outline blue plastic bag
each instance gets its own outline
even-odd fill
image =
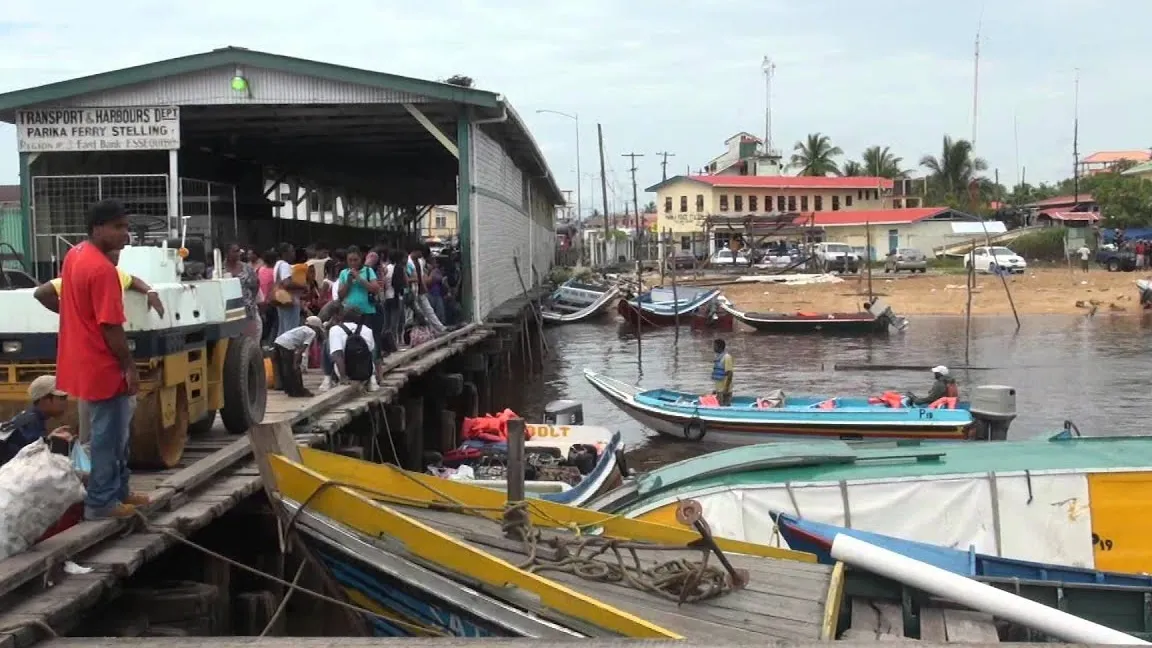
[[[77,442],[72,445],[70,453],[70,457],[73,467],[77,472],[86,474],[91,472],[91,461],[88,452],[81,443]]]

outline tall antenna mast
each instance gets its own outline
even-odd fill
[[[1023,184],[1021,171],[1019,152],[1018,116],[1014,111],[1013,120],[1014,142],[1015,156],[1016,186],[1019,187]]]
[[[982,25],[983,7],[982,7],[975,38],[974,53],[974,77],[973,94],[972,117],[972,133],[971,140],[972,150],[976,149],[978,118],[978,99],[979,77],[980,40]]]
[[[772,80],[774,75],[775,65],[768,56],[764,56],[762,64],[762,68],[765,78],[766,101],[765,112],[765,155],[774,155],[774,150],[772,136]]]
[[[1076,67],[1074,81],[1074,127],[1073,146],[1074,168],[1074,202],[1079,203],[1079,171],[1078,140],[1078,116],[1079,94],[1079,68]]]

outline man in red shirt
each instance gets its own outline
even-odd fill
[[[129,433],[139,378],[124,329],[125,318],[121,280],[111,259],[128,241],[128,221],[124,206],[116,200],[104,200],[92,206],[87,217],[88,239],[66,253],[60,277],[69,290],[61,291],[59,302],[60,320],[57,365],[57,386],[86,404],[91,434],[91,469],[85,503],[85,518],[90,519],[131,517],[138,506],[147,504],[148,498],[130,493],[128,462]]]

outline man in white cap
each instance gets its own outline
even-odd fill
[[[909,397],[911,405],[930,405],[940,399],[947,397],[955,398],[959,396],[958,386],[955,380],[950,375],[948,367],[941,365],[931,368],[934,378],[934,382],[928,394],[924,398],[919,398],[909,392]]]
[[[309,316],[301,326],[290,329],[276,337],[273,345],[274,351],[274,362],[281,387],[289,397],[310,397],[314,394],[304,386],[301,366],[302,358],[318,335],[323,340],[323,323],[318,316]]]
[[[61,426],[49,431],[47,427],[47,422],[64,414],[67,407],[68,395],[57,388],[55,375],[44,375],[33,380],[28,389],[30,407],[5,423],[0,424],[0,465],[6,463],[24,447],[36,441],[47,438],[56,438],[70,442],[73,436],[68,426]]]

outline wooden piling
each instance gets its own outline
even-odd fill
[[[405,434],[404,467],[413,470],[423,471],[424,449],[424,396],[409,395],[404,404],[404,410],[406,415],[404,428]]]
[[[525,501],[525,422],[518,417],[507,421],[507,501],[510,506]],[[505,534],[511,539],[517,540],[522,539],[519,531],[513,528],[517,525],[522,525],[527,519],[527,512],[520,508],[508,508],[504,514]]]

